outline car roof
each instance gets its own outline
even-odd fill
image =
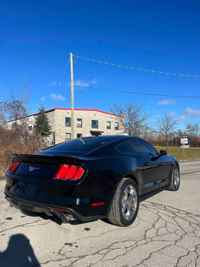
[[[132,140],[133,142],[139,140],[143,142],[145,142],[144,140],[138,137],[132,137],[125,135],[103,135],[105,136],[89,137],[84,137],[75,139],[69,142],[66,142],[58,144],[54,146],[43,149],[39,151],[40,154],[47,155],[53,154],[54,155],[65,155],[65,154],[77,156],[77,155],[81,156],[86,155],[84,156],[94,155],[100,151],[104,150],[107,147],[113,148],[112,145],[120,143],[124,141]]]
[[[111,144],[120,142],[129,138],[128,136],[118,135],[110,135],[108,136],[88,137],[84,137],[78,138],[68,142],[64,142],[47,148],[40,151],[40,154],[64,154],[68,153],[76,155],[88,155],[98,150],[103,147],[111,145]]]
[[[121,135],[102,135],[104,136],[100,136],[94,137],[95,136],[85,137],[81,137],[81,139],[86,140],[92,140],[90,139],[94,140],[101,142],[105,141],[107,142],[111,141],[110,142],[120,141],[123,140],[127,140],[125,139],[130,138],[129,136]]]
[[[102,136],[92,137],[94,136],[86,137],[81,137],[82,140],[93,140],[99,142],[97,141],[101,142],[105,142],[103,141],[107,142],[108,145],[109,141],[111,143],[120,141],[131,140],[139,140],[145,142],[146,142],[145,140],[141,138],[136,136],[120,135],[100,135]]]

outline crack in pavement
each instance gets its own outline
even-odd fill
[[[0,230],[0,234],[3,233],[8,232],[6,231],[14,230],[18,228],[21,228],[29,226],[35,226],[33,225],[37,226],[39,225],[38,222],[41,222],[41,219],[37,219],[37,220],[30,222],[26,222],[22,224],[18,224],[14,226],[8,227],[2,230]],[[44,224],[45,223],[41,224],[44,225]],[[46,222],[45,224],[47,224]]]
[[[83,238],[78,238],[79,248],[70,248],[63,246],[58,250],[53,259],[43,260],[41,266],[56,266],[54,264],[62,263],[62,266],[118,266],[174,266],[178,267],[183,266],[189,266],[194,262],[194,266],[198,266],[200,257],[200,216],[192,213],[169,206],[157,203],[146,201],[141,206],[141,213],[144,213],[149,218],[145,221],[143,220],[135,226],[134,225],[128,228],[118,228],[105,231],[94,236],[89,236],[87,241]],[[144,228],[142,234],[138,235],[139,229]],[[110,237],[114,234],[115,241]]]
[[[18,229],[31,236],[35,250],[38,240],[42,242],[43,248],[46,248],[45,242],[48,242],[48,250],[43,250],[42,254],[38,256],[41,266],[54,267],[97,266],[113,266],[134,267],[139,266],[146,267],[155,266],[166,267],[170,266],[183,267],[196,267],[200,266],[200,214],[195,214],[191,212],[179,209],[172,206],[147,200],[141,203],[140,209],[138,217],[133,225],[126,228],[122,228],[105,224],[101,222],[90,223],[90,231],[86,233],[81,225],[73,226],[56,226],[48,221],[29,219],[27,223],[25,218],[21,224],[13,225],[13,223],[8,221],[0,222],[0,232],[9,236],[10,233]],[[5,214],[3,213],[3,217],[9,216],[6,210],[7,206],[3,200],[0,204],[2,210],[5,209]],[[64,236],[59,244],[56,239],[57,235]],[[191,174],[196,173],[196,169],[192,171],[184,172],[184,174]],[[54,229],[55,233],[50,233],[48,229]],[[51,227],[45,230],[47,223]],[[52,234],[51,238],[44,235],[47,235]],[[44,229],[40,227],[44,225]]]

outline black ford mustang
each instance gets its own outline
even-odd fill
[[[40,151],[39,153],[32,155],[15,155],[13,159],[12,163],[6,173],[7,179],[5,190],[5,195],[9,202],[26,214],[32,216],[40,216],[44,218],[49,218],[59,223],[76,220],[83,221],[88,221],[100,218],[106,218],[112,223],[121,226],[128,226],[134,221],[137,215],[140,200],[154,192],[158,192],[162,189],[167,189],[173,191],[178,190],[180,183],[180,175],[178,162],[164,151],[158,153],[153,146],[140,138],[124,136],[101,136],[77,139],[70,142],[62,143]]]

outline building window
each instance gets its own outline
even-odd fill
[[[82,119],[81,118],[77,118],[77,128],[82,128]]]
[[[96,129],[98,129],[98,120],[92,120],[91,123],[91,128]]]
[[[33,125],[28,125],[28,130],[31,131],[33,130]]]
[[[69,117],[65,117],[65,127],[71,127],[71,118]]]
[[[55,145],[55,132],[52,132],[52,145]]]
[[[114,126],[115,130],[119,130],[119,122],[115,122]]]
[[[77,138],[81,138],[82,136],[82,134],[81,133],[77,133]]]
[[[65,139],[66,141],[70,141],[71,139],[71,133],[66,133]]]
[[[107,121],[106,124],[106,129],[111,129],[111,121]]]

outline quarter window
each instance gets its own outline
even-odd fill
[[[92,120],[91,123],[91,128],[96,129],[98,129],[98,120]]]

